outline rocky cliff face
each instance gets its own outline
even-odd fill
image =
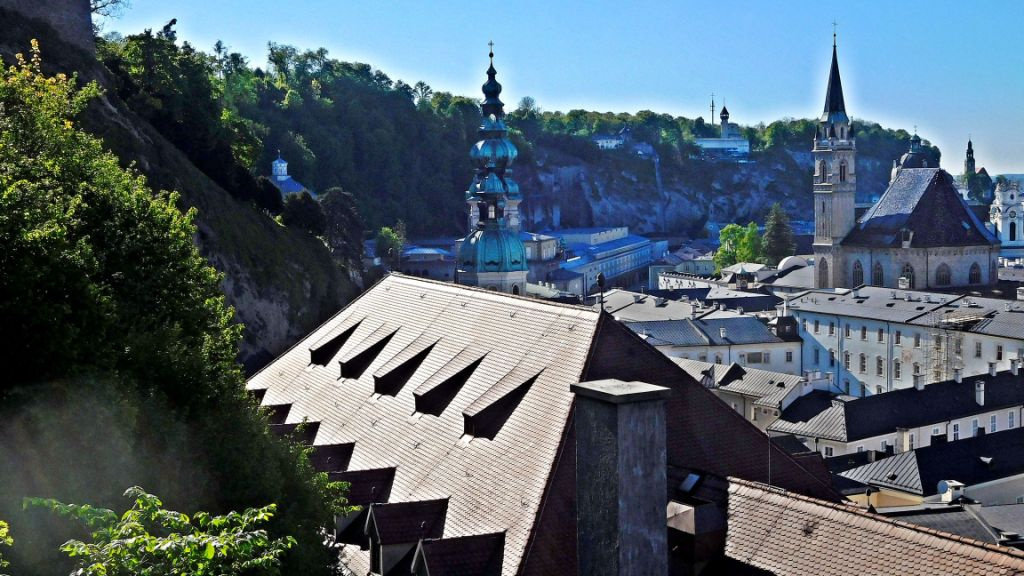
[[[217,270],[224,274],[224,291],[245,329],[240,356],[250,371],[263,365],[308,332],[355,295],[358,289],[351,276],[337,266],[322,241],[301,230],[283,227],[251,205],[237,201],[191,164],[187,158],[147,123],[137,116],[109,90],[90,105],[81,121],[85,129],[99,136],[126,166],[134,165],[147,179],[152,189],[180,192],[182,208],[197,208],[197,246]],[[90,52],[65,42],[51,26],[0,7],[0,56],[9,64],[16,52],[28,53],[30,38],[39,39],[46,73],[77,73],[83,81],[95,80],[106,88],[111,84],[106,71]]]
[[[746,223],[750,221],[763,222],[772,204],[778,201],[794,220],[806,220],[811,209],[813,161],[810,151],[772,151],[754,154],[748,163],[711,162],[687,159],[667,167],[650,156],[640,157],[624,150],[603,151],[597,161],[587,162],[541,146],[535,151],[536,165],[521,167],[528,228],[538,230],[558,227],[627,225],[635,232],[697,233],[707,221]],[[882,194],[888,181],[892,158],[875,157],[870,150],[860,150],[857,161],[859,201]]]

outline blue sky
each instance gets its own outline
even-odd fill
[[[736,123],[754,124],[784,117],[813,117],[821,113],[831,48],[833,19],[838,23],[839,54],[848,114],[892,127],[914,130],[943,150],[943,167],[959,173],[968,135],[973,136],[978,164],[993,173],[1024,172],[1024,48],[1018,26],[1024,21],[1024,2],[1014,0],[971,3],[939,0],[886,2],[754,1],[677,2],[619,1],[563,2],[524,0],[513,2],[414,2],[400,1],[132,0],[132,6],[118,19],[106,23],[104,28],[130,34],[178,18],[178,37],[208,51],[218,38],[257,65],[264,65],[268,40],[312,49],[325,46],[334,58],[365,62],[411,84],[421,79],[436,89],[477,97],[484,77],[488,39],[495,41],[496,67],[505,90],[503,100],[513,107],[522,96],[531,95],[544,110],[587,109],[630,113],[645,109],[690,117],[707,116],[712,91],[720,107],[723,96]]]

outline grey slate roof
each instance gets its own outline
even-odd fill
[[[787,393],[804,380],[801,376],[740,366],[738,364],[726,365],[673,357],[672,360],[697,381],[702,381],[706,371],[710,370],[712,379],[718,388],[724,391],[757,398],[759,403],[774,405]]]
[[[817,404],[820,412],[816,413],[799,399],[782,412],[779,420],[769,426],[769,430],[849,442],[894,433],[897,428],[915,428],[962,418],[1007,407],[1024,405],[1024,373],[1017,376],[1005,370],[994,377],[987,374],[963,378],[959,384],[954,380],[929,384],[922,390],[908,388],[844,402],[833,400],[829,406]],[[977,382],[985,382],[985,406],[978,405],[975,398],[975,386]]]
[[[780,413],[780,417],[767,428],[771,432],[784,433],[826,439],[843,442],[848,441],[846,407],[853,398],[845,397],[834,398],[827,392],[816,390],[796,400]]]
[[[900,454],[840,473],[843,477],[865,484],[897,490],[926,497],[937,494],[937,484],[943,480],[956,480],[968,486],[1024,473],[1024,428],[1014,429],[946,443],[939,443]],[[987,464],[983,459],[991,459]]]
[[[775,335],[765,323],[753,316],[739,316],[730,318],[716,318],[712,317],[696,319],[652,321],[646,322],[625,322],[633,331],[643,336],[653,345],[698,346],[721,346],[743,344],[770,343],[780,343],[784,341]],[[723,327],[726,333],[724,338],[720,332]]]
[[[888,517],[896,518],[901,521],[979,540],[993,543],[998,542],[999,538],[983,519],[974,512],[960,505],[948,505],[941,508],[931,508],[904,513],[894,511],[884,513]]]
[[[865,214],[854,228],[842,241],[843,245],[874,247],[900,247],[902,242],[902,229],[909,229],[914,233],[910,244],[913,248],[954,246],[998,245],[998,240],[984,226],[967,206],[957,190],[951,175],[939,168],[900,169],[881,197]]]

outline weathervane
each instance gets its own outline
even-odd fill
[[[836,44],[836,35],[837,25],[838,25],[835,19],[834,19],[832,23],[833,27],[833,45],[835,48]]]

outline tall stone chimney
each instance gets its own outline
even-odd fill
[[[631,575],[666,576],[668,568],[666,513],[667,504],[665,400],[671,393],[669,389],[645,383],[614,380],[602,380],[575,384],[571,388],[576,395],[575,418],[576,439],[577,547],[579,574],[591,576],[624,576]]]

